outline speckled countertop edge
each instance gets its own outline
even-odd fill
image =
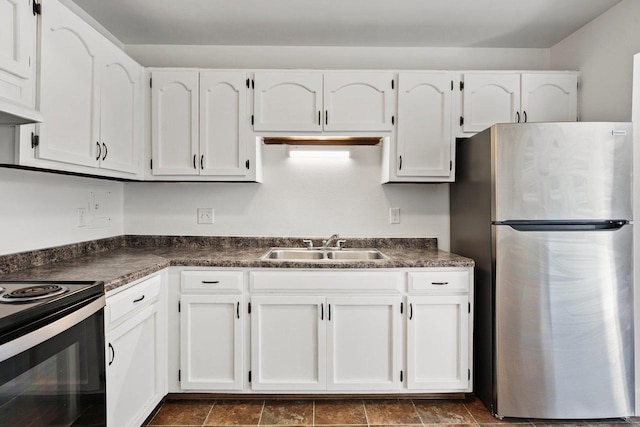
[[[2,266],[3,258],[12,260],[19,259],[21,267],[27,264],[28,253],[0,257],[0,276],[0,280],[99,280],[104,282],[107,292],[170,266],[235,268],[299,268],[312,269],[415,268],[438,267],[471,267],[475,265],[471,259],[437,249],[437,240],[428,238],[396,239],[348,239],[347,247],[376,247],[391,258],[390,260],[360,261],[311,261],[265,260],[259,259],[271,247],[300,247],[301,238],[259,238],[158,236],[122,236],[121,240],[105,239],[100,243],[88,242],[96,250],[92,252],[80,244],[71,245],[66,251],[63,247],[34,252],[35,263],[31,268],[13,269]],[[47,250],[57,255],[52,263],[42,263]]]

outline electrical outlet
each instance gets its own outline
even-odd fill
[[[390,208],[389,211],[389,220],[390,224],[399,224],[400,222],[400,208]]]
[[[85,227],[86,225],[87,209],[85,208],[78,208],[77,211],[77,227]]]
[[[214,222],[214,212],[213,208],[198,208],[197,211],[197,223],[200,224],[213,224]]]

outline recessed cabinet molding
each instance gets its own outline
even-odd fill
[[[257,132],[276,132],[280,133],[303,132],[390,132],[393,126],[394,104],[393,90],[395,73],[391,72],[364,71],[360,72],[344,71],[293,71],[284,70],[280,71],[256,71],[252,86],[255,85],[254,102],[254,118],[253,129]]]
[[[38,144],[34,145],[35,159],[46,161],[35,165],[47,167],[58,164],[67,164],[106,169],[129,174],[136,174],[139,168],[138,157],[142,135],[142,68],[108,40],[99,34],[79,17],[55,0],[47,1],[46,12],[42,14],[41,29],[39,107],[45,119],[36,132],[39,138]],[[63,165],[59,169],[68,170]]]
[[[247,73],[242,71],[153,70],[152,74],[151,103],[151,124],[152,158],[151,173],[164,179],[184,179],[179,176],[190,176],[205,179],[225,181],[257,181],[259,176],[255,138],[250,131],[247,107]]]
[[[462,99],[462,113],[460,117],[461,132],[466,133],[479,132],[496,123],[516,123],[558,121],[577,121],[577,107],[578,73],[574,72],[467,72],[463,74]]]
[[[30,123],[42,121],[42,115],[35,109],[35,90],[36,47],[35,43],[37,28],[37,15],[33,11],[31,0],[0,0],[0,28],[4,29],[0,33],[0,125],[8,125]]]

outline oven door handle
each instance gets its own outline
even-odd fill
[[[8,359],[36,346],[78,324],[104,308],[105,304],[105,298],[103,294],[97,299],[65,316],[39,328],[34,331],[19,337],[0,346],[0,362]]]

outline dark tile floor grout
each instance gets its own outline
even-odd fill
[[[552,425],[560,427],[586,427],[590,426],[611,427],[621,424],[632,424],[640,427],[640,418],[595,420],[577,420],[499,419],[493,417],[480,401],[471,395],[465,399],[455,400],[394,399],[384,400],[271,400],[179,400],[167,399],[146,425],[159,427],[190,426],[272,426],[276,427],[289,426],[326,426],[330,427],[347,426],[370,427],[374,426],[451,427],[548,427]]]

